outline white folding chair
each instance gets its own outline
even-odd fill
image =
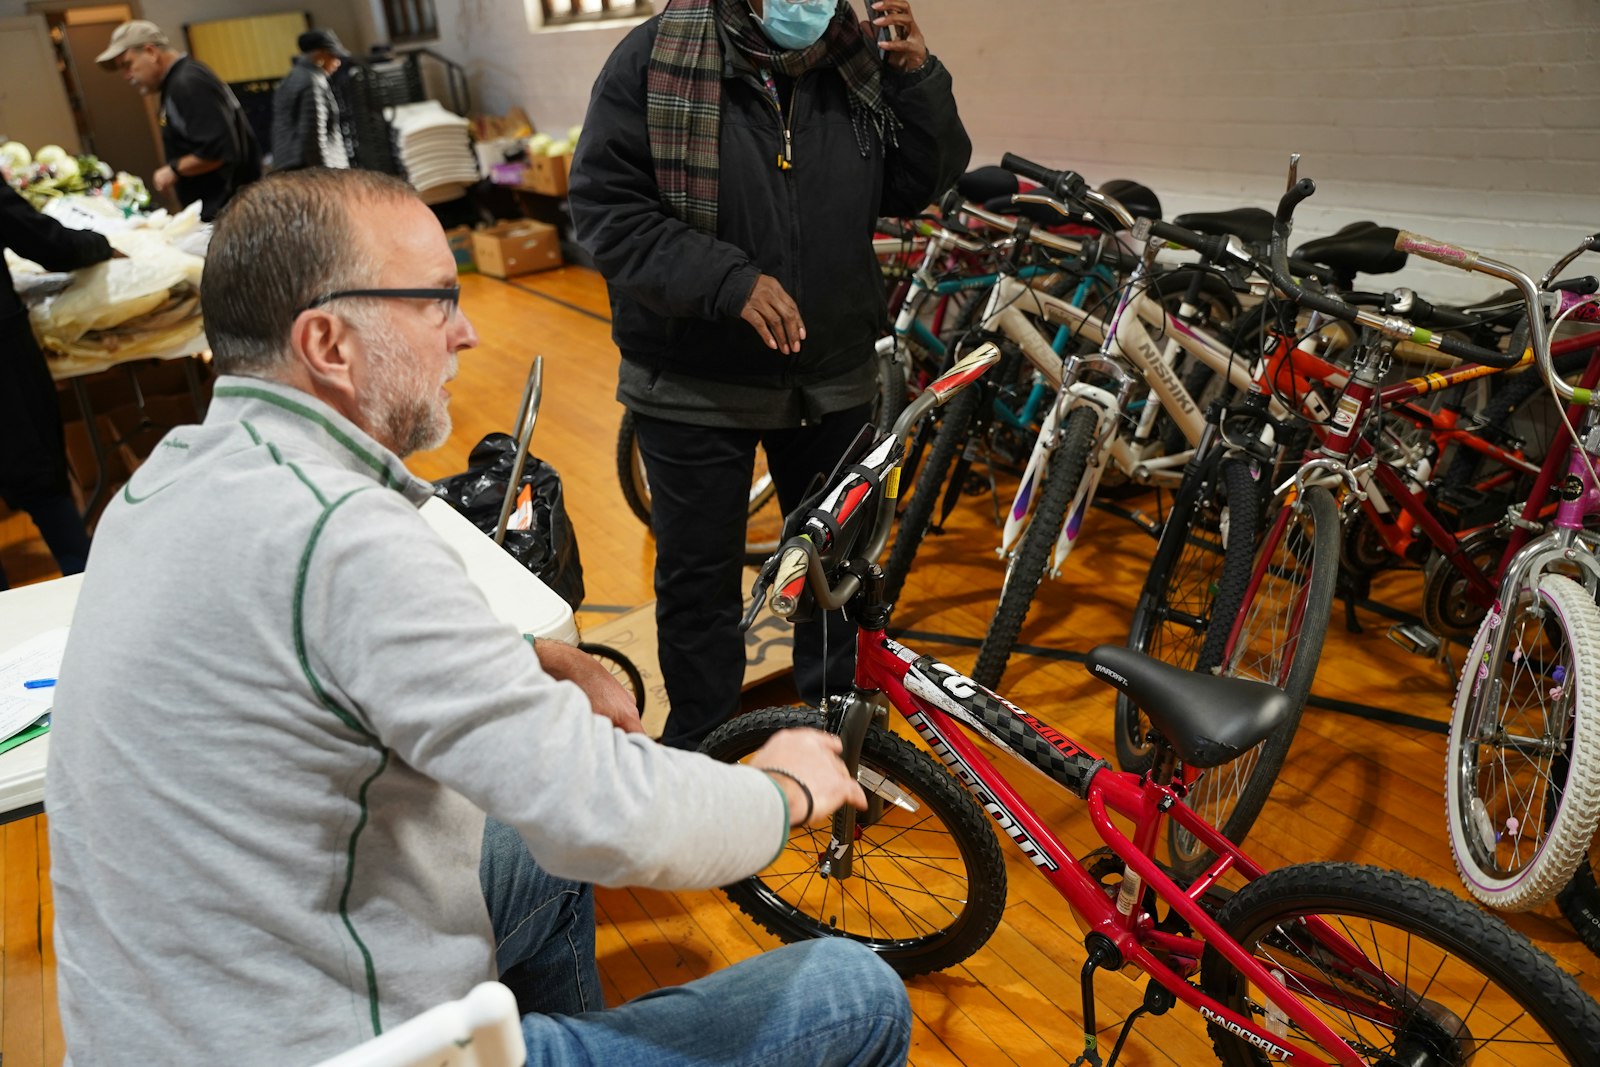
[[[461,999],[441,1004],[387,1032],[320,1064],[316,1067],[523,1067],[527,1058],[514,994],[500,982],[483,982]]]

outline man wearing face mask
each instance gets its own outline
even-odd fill
[[[662,741],[692,748],[737,710],[745,656],[738,628],[747,497],[757,444],[763,447],[785,514],[796,508],[814,475],[828,473],[869,418],[876,388],[872,346],[888,327],[881,275],[869,242],[878,216],[918,214],[962,173],[971,153],[946,70],[929,51],[907,0],[874,0],[864,23],[844,0],[672,0],[663,13],[638,27],[617,47],[596,81],[568,192],[578,237],[608,281],[620,364],[618,397],[632,412],[651,490],[660,661],[671,709]],[[850,685],[854,631],[835,613],[826,626],[814,621],[796,627],[796,685],[810,703]]]

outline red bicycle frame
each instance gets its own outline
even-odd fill
[[[1127,961],[1149,974],[1176,998],[1271,1055],[1314,1063],[1320,1058],[1287,1037],[1267,1031],[1206,994],[1188,980],[1196,972],[1205,946],[1218,952],[1309,1037],[1353,1067],[1364,1062],[1304,1002],[1216,924],[1199,900],[1229,870],[1253,881],[1266,871],[1182,802],[1178,792],[1152,779],[1116,771],[1076,741],[931,657],[921,657],[877,630],[862,626],[857,637],[856,694],[882,692],[908,724],[1065,899],[1083,929],[1107,937]],[[1096,833],[1125,864],[1123,889],[1110,897],[962,729],[966,727],[1085,799]],[[1218,855],[1202,877],[1186,889],[1172,880],[1153,859],[1164,818],[1171,817]],[[1320,919],[1309,919],[1303,928],[1325,952],[1371,978],[1382,973],[1375,963]],[[1192,935],[1155,929],[1156,918],[1142,907],[1146,888],[1188,924]],[[852,840],[855,813],[847,809],[836,817],[830,855],[848,854],[838,843]],[[1359,1009],[1373,1018],[1392,1018],[1394,1009],[1382,1002],[1360,998]],[[1133,821],[1131,839],[1111,819],[1113,811]],[[1319,976],[1295,975],[1306,988],[1326,988]],[[877,707],[861,697],[856,708]],[[1356,1002],[1348,990],[1333,993]],[[845,737],[852,732],[846,715]]]

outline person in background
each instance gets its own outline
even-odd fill
[[[205,263],[201,303],[219,376],[204,423],[172,429],[104,513],[58,677],[47,787],[59,998],[69,1064],[221,1064],[264,1067],[321,1062],[497,975],[517,993],[532,1064],[903,1064],[910,1041],[910,1006],[901,980],[865,945],[839,938],[789,945],[607,1010],[601,1001],[591,883],[679,888],[721,886],[769,865],[794,824],[822,825],[841,804],[867,801],[840,758],[838,739],[814,729],[778,732],[744,765],[665,748],[645,738],[632,697],[576,646],[532,640],[496,618],[458,556],[418,513],[432,487],[406,470],[404,456],[441,445],[450,432],[447,385],[477,335],[459,305],[455,261],[438,220],[404,181],[369,170],[311,168],[271,175],[245,189],[218,218]]]
[[[84,571],[89,550],[89,540],[84,523],[71,494],[56,387],[32,329],[28,314],[14,289],[4,258],[0,255],[0,497],[10,509],[29,513],[64,576]],[[70,271],[111,259],[113,250],[105,238],[95,232],[70,229],[36,210],[4,181],[0,181],[0,246],[51,271]],[[9,588],[4,571],[0,569],[0,589]]]
[[[919,214],[960,176],[971,154],[946,68],[931,54],[906,0],[874,1],[869,25],[860,21],[846,0],[675,0],[619,43],[596,81],[572,167],[569,199],[578,238],[608,282],[620,363],[618,399],[632,411],[651,493],[660,662],[670,706],[662,743],[691,749],[737,710],[746,654],[739,624],[747,501],[756,447],[763,447],[785,514],[797,507],[814,476],[829,472],[868,420],[876,393],[874,342],[888,330],[884,286],[870,243],[878,216]],[[854,629],[836,612],[824,620],[796,626],[796,688],[808,703],[851,684]]]
[[[349,56],[338,37],[330,30],[314,29],[300,35],[297,42],[301,53],[275,91],[273,100],[272,165],[277,171],[310,166],[349,167],[350,163],[340,122],[340,112],[329,79]]]
[[[120,24],[96,61],[103,69],[117,73],[145,95],[160,94],[159,120],[166,162],[153,176],[151,184],[158,193],[175,193],[182,207],[199,200],[202,221],[211,221],[236,191],[261,176],[261,151],[243,110],[230,89],[205,65],[172,47],[166,35],[152,21],[134,20]]]

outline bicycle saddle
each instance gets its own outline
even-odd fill
[[[1270,735],[1293,712],[1291,701],[1285,691],[1263,682],[1216,676],[1182,669],[1121,646],[1099,645],[1090,652],[1085,663],[1090,672],[1119,688],[1145,712],[1155,730],[1165,737],[1185,765],[1195,768],[1213,768],[1236,758]]]
[[[1187,213],[1174,218],[1174,224],[1201,234],[1216,236],[1236,236],[1247,244],[1264,246],[1271,239],[1273,216],[1267,210],[1257,207],[1241,207],[1225,211]]]
[[[1295,257],[1332,268],[1336,274],[1340,287],[1349,288],[1356,273],[1383,274],[1399,271],[1407,263],[1407,255],[1393,248],[1399,231],[1392,227],[1381,227],[1370,221],[1360,221],[1344,226],[1332,236],[1311,240],[1293,251]]]
[[[1133,217],[1159,220],[1163,217],[1159,199],[1155,193],[1145,185],[1126,179],[1113,179],[1102,184],[1097,190],[1102,194],[1116,200],[1123,205]]]

